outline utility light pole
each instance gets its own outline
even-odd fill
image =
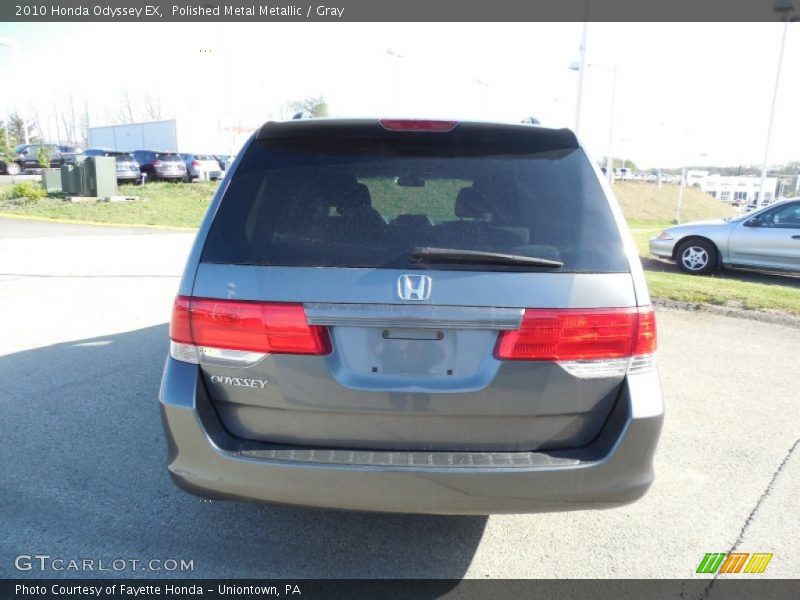
[[[617,68],[615,64],[611,66],[607,65],[591,63],[589,64],[581,63],[581,61],[572,61],[569,66],[569,70],[578,71],[580,79],[586,67],[603,69],[610,72],[612,77],[608,143],[608,148],[606,158],[606,173],[609,183],[613,184],[613,160],[612,156],[614,120],[615,114],[616,82],[617,78]],[[576,135],[578,134],[576,126]]]
[[[580,126],[582,107],[583,86],[584,74],[586,63],[586,41],[587,37],[588,21],[584,20],[581,40],[579,50],[579,58],[577,62],[577,68],[573,69],[578,71],[577,98],[576,103],[575,130],[575,135],[580,136]],[[587,2],[587,12],[588,10],[588,0]]]
[[[765,205],[765,188],[768,166],[768,161],[775,111],[781,78],[782,66],[789,22],[797,19],[796,17],[790,18],[789,13],[794,11],[793,0],[775,0],[773,7],[774,11],[782,16],[784,23],[774,87],[765,145],[761,173],[758,197],[758,205]]]
[[[683,162],[681,178],[679,190],[679,194],[676,209],[676,214],[674,222],[676,224],[680,224],[681,220],[681,210],[683,197],[685,189],[687,173],[687,160],[684,160]],[[707,157],[707,154],[703,153],[696,156],[704,158]]]
[[[392,109],[395,116],[397,115],[398,83],[398,79],[399,61],[405,58],[405,56],[391,49],[387,49],[385,53],[394,59],[393,76],[393,90]]]
[[[683,196],[684,194],[686,179],[686,174],[687,168],[684,160],[684,164],[682,168],[681,178],[679,190],[679,194],[676,209],[676,214],[674,222],[676,224],[680,224],[680,216]]]
[[[487,100],[488,89],[491,85],[491,84],[479,78],[474,81],[481,89],[480,100],[481,98],[481,114],[482,118],[486,118]]]

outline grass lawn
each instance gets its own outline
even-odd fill
[[[190,184],[179,183],[155,182],[142,186],[122,185],[119,189],[120,195],[141,196],[142,201],[123,203],[98,202],[73,204],[65,201],[59,197],[53,197],[34,202],[18,203],[8,198],[11,189],[10,185],[0,185],[0,213],[61,219],[132,225],[152,225],[193,228],[198,226],[209,205],[212,196],[217,187],[218,182],[198,182]]]
[[[662,224],[671,224],[675,216],[680,187],[676,184],[665,184],[660,187],[654,184],[642,182],[627,181],[614,184],[614,192],[625,215],[632,227]],[[686,222],[711,219],[737,214],[734,209],[696,188],[687,187],[684,192],[681,210],[681,221]]]
[[[648,252],[648,239],[670,225],[674,216],[678,193],[678,185],[658,186],[641,182],[616,182],[614,191],[633,231],[645,268],[652,297],[731,306],[749,309],[771,310],[800,315],[800,278],[727,270],[712,276],[694,276],[683,274],[674,264],[653,259]],[[8,198],[11,185],[0,185],[0,213],[120,224],[198,227],[218,183],[203,182],[193,184],[149,183],[143,187],[121,186],[120,194],[142,196],[143,202],[119,204],[102,203],[72,204],[55,197],[21,204]],[[375,179],[366,181],[373,196],[381,199],[382,205],[378,207],[384,214],[397,214],[417,205],[428,205],[427,195],[441,197],[442,217],[452,213],[452,205],[460,185],[453,182],[422,188],[398,188],[388,180]],[[733,209],[696,189],[686,188],[682,208],[682,221],[717,218],[735,214]]]

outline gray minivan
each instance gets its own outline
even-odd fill
[[[168,471],[178,486],[197,495],[335,508],[416,513],[479,514],[573,510],[619,506],[642,497],[653,480],[652,461],[663,419],[663,402],[655,363],[656,333],[654,316],[638,255],[613,195],[571,131],[534,125],[386,119],[306,119],[264,124],[245,145],[216,194],[198,234],[174,303],[170,348],[159,396],[169,446]]]

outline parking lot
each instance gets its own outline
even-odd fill
[[[631,577],[692,577],[705,552],[774,552],[774,557],[763,577],[795,577],[800,545],[796,504],[800,491],[800,414],[796,379],[800,329],[702,313],[659,311],[660,367],[667,403],[667,418],[656,460],[657,480],[648,495],[637,504],[610,511],[480,517],[442,517],[364,514],[205,501],[175,489],[164,468],[166,450],[158,414],[157,392],[167,345],[167,320],[192,234],[144,229],[106,228],[0,219],[0,398],[4,483],[0,491],[0,577],[43,576],[38,571],[17,572],[14,557],[23,554],[45,554],[66,559],[192,559],[192,572],[122,572],[125,576],[262,577]]]

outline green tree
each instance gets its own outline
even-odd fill
[[[41,142],[40,138],[32,133],[36,128],[36,122],[32,120],[25,121],[16,111],[8,116],[8,122],[7,127],[9,135],[9,145],[15,146],[26,142],[25,130],[27,126],[28,138],[28,142],[31,143]]]
[[[294,101],[289,103],[289,108],[293,113],[302,112],[307,113],[313,117],[322,117],[329,116],[328,105],[323,95],[316,97],[311,97],[306,99]]]
[[[4,122],[0,120],[0,160],[4,160],[6,161],[10,160],[13,154],[13,150],[12,139],[8,130]]]

